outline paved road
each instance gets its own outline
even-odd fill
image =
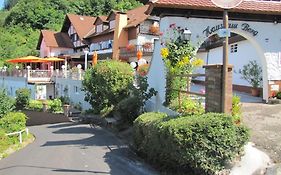
[[[0,161],[0,175],[20,175],[24,174],[33,175],[56,175],[73,174],[77,175],[81,174],[85,175],[92,174],[135,175],[141,175],[158,174],[148,166],[140,162],[132,152],[119,140],[107,131],[101,128],[92,128],[88,125],[77,125],[70,123],[62,123],[58,124],[44,125],[30,127],[30,131],[35,134],[36,141],[22,150]]]

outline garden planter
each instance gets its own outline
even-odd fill
[[[261,96],[260,95],[260,89],[256,88],[252,88],[251,91],[251,95],[257,97]]]

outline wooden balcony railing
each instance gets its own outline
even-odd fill
[[[154,50],[154,44],[152,43],[146,43],[148,44],[140,45],[129,45],[126,47],[120,47],[120,57],[125,57],[127,58],[132,57],[136,57],[138,51],[141,51],[144,57],[145,56],[151,56],[153,54]]]

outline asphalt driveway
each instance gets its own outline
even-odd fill
[[[33,175],[39,175],[73,174],[77,175],[81,174],[85,175],[90,174],[102,174],[125,175],[143,175],[156,174],[158,173],[147,165],[143,163],[134,155],[132,151],[112,134],[109,132],[99,127],[93,128],[88,125],[75,124],[71,123],[62,123],[58,124],[53,124],[30,127],[30,131],[34,134],[36,138],[35,142],[29,145],[25,148],[0,161],[0,175],[20,175],[24,174]]]
[[[281,163],[281,109],[281,105],[272,105],[260,103],[243,103],[242,109],[243,111],[243,121],[251,130],[251,141],[255,143],[257,147],[267,153],[270,157],[275,163]]]

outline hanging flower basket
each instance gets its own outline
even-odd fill
[[[151,49],[152,47],[152,43],[151,42],[147,42],[143,44],[143,48],[146,49]]]
[[[128,52],[129,51],[134,51],[135,49],[135,45],[133,44],[128,44],[126,48]]]
[[[154,34],[160,33],[159,32],[159,26],[152,25],[150,28],[150,32]]]

